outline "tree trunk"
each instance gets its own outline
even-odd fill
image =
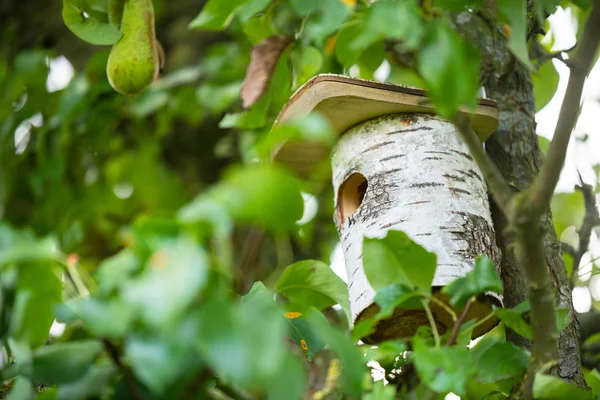
[[[522,191],[528,188],[537,174],[542,161],[542,157],[535,131],[535,111],[532,81],[530,71],[515,59],[506,46],[506,37],[498,28],[495,20],[489,16],[477,14],[457,25],[465,38],[478,46],[482,59],[482,84],[488,92],[488,96],[499,102],[500,123],[496,132],[486,143],[486,150],[515,191]],[[548,271],[555,288],[558,307],[570,309],[571,324],[559,334],[558,347],[559,360],[555,373],[562,378],[579,386],[586,387],[581,367],[578,337],[578,324],[573,310],[570,286],[561,252],[560,245],[556,237],[550,210],[545,215],[544,227],[545,231],[544,243]],[[507,222],[498,208],[492,204],[492,211],[498,244],[503,254],[501,266],[505,289],[504,298],[505,306],[511,307],[527,299],[526,289],[522,274],[517,265],[512,238],[507,236]],[[508,339],[520,345],[530,346],[527,340],[509,330]]]

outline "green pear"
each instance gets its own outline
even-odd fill
[[[125,0],[123,10],[120,29],[122,36],[114,45],[109,56],[107,67],[107,73],[110,84],[117,92],[127,95],[137,94],[147,87],[158,77],[159,67],[159,59],[154,24],[154,14],[152,0]]]

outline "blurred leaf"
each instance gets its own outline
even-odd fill
[[[530,311],[530,304],[528,300],[512,308],[500,308],[494,307],[494,312],[499,319],[503,321],[506,326],[525,338],[530,339],[532,338],[532,328],[523,318],[523,314]]]
[[[537,134],[538,139],[538,143],[540,148],[540,150],[543,156],[545,156],[550,144],[550,140],[542,136],[538,135]]]
[[[349,67],[357,62],[359,57],[365,49],[353,46],[354,40],[355,37],[360,34],[363,28],[360,19],[353,19],[342,26],[336,37],[335,44],[335,54],[340,63],[346,67]]]
[[[532,76],[534,88],[534,94],[536,111],[538,111],[548,104],[556,92],[559,81],[559,75],[554,66],[552,61],[550,60],[543,63],[538,70],[533,72]],[[546,154],[543,149],[543,154]]]
[[[36,393],[35,389],[31,382],[24,378],[18,377],[12,384],[12,388],[9,393],[5,400],[30,400],[34,398]]]
[[[100,396],[106,392],[111,380],[117,372],[116,368],[111,361],[105,360],[95,364],[91,365],[85,374],[79,379],[71,383],[61,384],[58,388],[56,400],[84,400],[96,396]]]
[[[418,47],[424,35],[425,31],[421,20],[421,16],[416,2],[411,0],[399,2],[392,0],[379,0],[370,6],[364,18],[360,32],[351,42],[350,47],[357,51],[360,49],[364,50],[377,42],[387,39],[394,39],[402,42],[402,48],[406,50],[413,50]]]
[[[241,22],[245,23],[251,18],[264,10],[274,0],[245,0],[241,6],[237,9],[236,13]]]
[[[530,69],[533,69],[529,58],[527,44],[527,31],[528,27],[526,7],[526,0],[500,0],[496,3],[499,16],[499,21],[504,24],[504,30],[508,38],[508,47],[518,60]]]
[[[503,284],[496,272],[493,262],[486,256],[478,256],[475,261],[474,269],[464,276],[453,281],[448,285],[443,287],[442,292],[450,297],[449,300],[452,305],[456,307],[463,307],[472,296],[477,296],[489,291],[501,294],[503,291]]]
[[[4,249],[0,249],[0,269],[6,265],[14,263],[50,262],[54,261],[58,258],[59,254],[57,250],[57,244],[55,240],[51,238],[48,238],[37,241],[24,241],[15,245]]]
[[[18,339],[27,341],[32,348],[42,345],[46,339],[54,319],[53,310],[53,305],[61,301],[62,293],[62,283],[57,269],[51,265],[45,264],[34,264],[21,267],[19,271],[15,301],[11,324],[11,335]]]
[[[124,302],[119,299],[113,299],[104,301],[92,298],[87,298],[80,301],[75,305],[80,318],[89,330],[97,337],[117,338],[127,335],[133,315],[133,311],[129,304]]]
[[[185,358],[190,355],[185,347],[175,345],[165,337],[158,337],[134,335],[130,335],[125,342],[125,354],[130,365],[137,378],[153,392],[159,394],[163,394],[166,388],[180,379],[186,367]]]
[[[304,205],[296,178],[283,169],[267,165],[249,165],[251,166],[232,168],[218,185],[212,188],[210,196],[225,205],[232,215],[240,221],[254,223],[270,230],[279,231],[296,228],[296,221],[301,218]]]
[[[103,349],[103,345],[99,342],[95,340],[82,340],[74,342],[58,343],[41,347],[33,353],[33,364],[30,371],[28,366],[21,370],[24,376],[29,376],[34,381],[47,385],[71,383],[83,377],[89,370],[93,361]]]
[[[381,309],[375,318],[380,319],[390,317],[395,309],[401,306],[404,308],[421,308],[422,305],[419,299],[419,293],[410,289],[408,286],[396,283],[379,289],[377,292],[374,300]]]
[[[373,383],[373,390],[369,393],[365,394],[362,398],[364,400],[392,400],[396,399],[396,389],[394,385],[385,384],[383,380]]]
[[[423,381],[434,391],[440,393],[445,393],[452,392],[460,396],[464,396],[466,389],[466,381],[474,370],[473,363],[471,356],[468,350],[464,348],[452,347],[442,347],[434,348],[423,345],[420,341],[416,341],[414,351],[414,361],[417,372]]]
[[[135,308],[145,322],[155,326],[162,326],[173,322],[184,313],[188,305],[196,298],[206,283],[208,272],[208,261],[205,252],[191,238],[182,237],[174,241],[166,241],[151,257],[144,271],[135,279],[131,279],[125,282],[122,289],[122,297]]]
[[[219,31],[225,29],[230,23],[238,7],[246,2],[246,0],[230,0],[226,1],[218,0],[208,0],[197,17],[189,24],[189,29],[201,29]]]
[[[137,255],[130,249],[123,249],[118,253],[103,260],[98,267],[96,271],[97,282],[103,293],[108,293],[122,286],[135,271],[140,267],[141,263]]]
[[[318,73],[322,66],[323,62],[323,56],[320,50],[312,46],[307,46],[305,47],[297,47],[292,51],[291,58],[294,68],[295,80],[294,78],[295,87],[299,87]]]
[[[579,190],[571,193],[558,193],[554,194],[551,204],[553,219],[557,237],[560,238],[563,232],[571,225],[578,229],[580,228],[585,216],[585,203],[583,195]]]
[[[315,318],[314,316],[309,318],[313,327],[323,341],[329,346],[339,359],[341,367],[341,389],[351,396],[358,397],[361,392],[361,386],[367,374],[366,361],[358,348],[348,335],[344,334],[336,328],[331,326],[320,318]]]
[[[470,43],[466,42],[446,23],[436,23],[429,26],[425,41],[419,51],[417,59],[417,68],[421,76],[426,83],[429,91],[429,95],[439,114],[444,117],[451,118],[455,115],[459,106],[464,106],[469,109],[474,109],[477,103],[477,93],[479,89],[479,56],[475,47]]]
[[[516,377],[520,377],[526,370],[529,363],[529,355],[526,350],[509,342],[504,343],[498,343],[494,344],[483,352],[475,361],[475,368],[476,366],[478,380],[485,383],[490,383],[505,379]]]
[[[351,15],[353,7],[350,6],[339,0],[291,0],[290,2],[294,10],[299,17],[306,17],[306,20],[303,31],[303,36],[320,46],[321,46],[327,37],[337,31],[347,18]]]
[[[168,103],[169,99],[169,95],[167,91],[163,89],[157,89],[151,86],[149,89],[144,91],[129,105],[128,110],[135,118],[145,118],[154,113]]]
[[[222,300],[212,299],[201,308],[199,321],[200,333],[197,342],[198,348],[207,361],[216,372],[240,385],[257,388],[267,388],[271,379],[276,379],[286,358],[285,353],[286,348],[283,341],[286,329],[283,312],[278,309],[270,296],[259,292],[239,304],[235,305]]]
[[[80,9],[74,5],[72,1],[68,0],[63,0],[62,16],[65,24],[73,33],[81,39],[89,43],[96,45],[111,45],[117,42],[122,36],[117,26],[111,24],[106,21],[100,21],[91,15],[84,16],[84,10]]]
[[[592,393],[569,383],[559,378],[548,375],[537,373],[533,385],[533,395],[535,399],[544,400],[548,400],[579,399],[583,400],[588,399],[592,399]]]
[[[196,92],[200,104],[209,110],[214,114],[220,114],[231,106],[234,102],[238,100],[240,94],[241,82],[237,81],[223,85],[208,83],[201,85]]]
[[[268,86],[278,60],[285,49],[294,38],[290,36],[272,36],[267,38],[254,47],[251,54],[251,60],[247,70],[245,78],[241,88],[240,95],[242,99],[244,108],[250,108],[263,94]]]
[[[275,290],[280,293],[293,303],[303,306],[312,306],[320,310],[335,304],[340,304],[348,316],[350,315],[348,297],[348,290],[346,284],[331,270],[329,266],[319,261],[313,260],[306,260],[292,264],[285,269],[275,286]]]
[[[365,238],[363,244],[363,261],[365,272],[370,283],[377,291],[391,284],[395,283],[404,285],[423,294],[431,294],[431,285],[436,267],[436,255],[429,252],[413,241],[404,233],[404,232],[389,230],[384,238],[380,239]]]

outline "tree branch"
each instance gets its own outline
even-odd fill
[[[139,389],[136,383],[136,379],[131,372],[121,361],[118,348],[112,343],[108,339],[104,339],[103,342],[106,351],[114,363],[122,373],[126,384],[131,394],[133,399],[138,400],[145,400],[145,397]]]
[[[461,113],[453,121],[463,140],[466,144],[471,154],[482,173],[489,186],[492,195],[496,203],[505,215],[509,215],[510,206],[513,195],[513,191],[496,166],[487,155],[482,148],[481,143],[479,139],[473,130],[470,121],[467,116]]]
[[[529,193],[528,200],[532,205],[531,209],[539,216],[547,209],[556,186],[564,163],[569,140],[579,114],[582,92],[585,80],[591,68],[600,38],[600,1],[596,0],[584,28],[584,32],[581,41],[571,62],[571,68],[566,92],[560,112],[556,128],[544,162],[538,176],[534,181]]]
[[[579,236],[579,247],[573,256],[573,269],[571,277],[571,282],[573,283],[581,262],[582,257],[587,251],[589,246],[591,234],[594,227],[600,225],[600,217],[596,202],[594,189],[591,185],[584,183],[580,175],[580,180],[581,184],[575,186],[575,190],[579,191],[583,194],[585,207],[585,216],[581,227],[578,232]]]
[[[461,326],[465,320],[467,316],[473,302],[473,299],[470,299],[465,306],[463,311],[454,324],[453,328],[449,337],[446,343],[446,346],[450,346],[455,343]]]

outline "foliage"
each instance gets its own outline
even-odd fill
[[[283,141],[304,138],[332,147],[336,139],[323,117],[311,115],[271,129],[274,120],[293,91],[319,72],[343,73],[373,80],[382,64],[390,66],[388,81],[425,86],[439,114],[452,119],[460,108],[472,109],[477,103],[480,65],[478,51],[457,32],[457,23],[486,5],[480,1],[230,0],[209,0],[189,23],[189,35],[228,30],[211,36],[199,62],[171,67],[149,87],[133,97],[114,93],[105,72],[109,56],[108,48],[94,48],[66,88],[51,92],[46,85],[57,55],[53,50],[29,48],[0,52],[0,343],[7,353],[0,376],[10,388],[9,399],[86,399],[265,398],[274,399],[327,398],[442,398],[451,392],[468,399],[507,398],[523,377],[529,361],[529,351],[506,341],[505,326],[525,337],[531,337],[527,302],[510,309],[499,308],[477,321],[459,319],[464,306],[487,291],[503,292],[491,259],[477,257],[473,271],[444,288],[456,332],[441,332],[431,319],[413,336],[371,345],[356,343],[398,307],[430,310],[437,297],[430,291],[437,257],[397,230],[380,239],[364,239],[364,263],[370,283],[377,291],[378,314],[351,328],[346,284],[325,264],[337,239],[331,221],[331,191],[269,162]],[[72,34],[93,45],[116,45],[125,33],[108,16],[111,0],[63,0],[62,19]],[[533,68],[526,43],[528,18],[523,0],[498,0],[498,28],[505,31],[516,60]],[[558,235],[581,224],[584,206],[577,194],[560,194],[553,200]],[[535,379],[534,394],[540,398],[582,398],[580,389],[541,373]],[[552,97],[557,85],[555,68],[546,60],[534,74],[540,107]],[[273,36],[282,38],[265,68],[246,69],[259,48],[274,44]],[[468,348],[474,325],[496,317],[503,322]],[[306,197],[319,200],[314,219],[301,222]],[[388,385],[370,380],[370,361],[376,361]],[[62,334],[47,338],[54,320],[66,325]],[[392,46],[407,56],[402,65],[387,53]],[[166,4],[155,0],[157,25]],[[245,81],[262,81],[248,95]],[[544,0],[544,8],[552,13],[557,3]],[[568,6],[588,11],[580,2]]]

